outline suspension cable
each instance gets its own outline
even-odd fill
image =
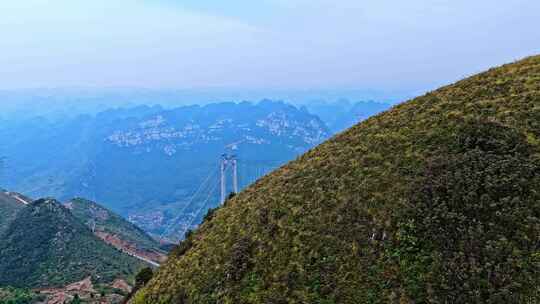
[[[205,200],[201,206],[198,210],[192,217],[192,218],[187,226],[185,231],[183,232],[185,233],[188,231],[193,224],[197,217],[200,213],[206,206],[207,203],[212,195],[212,193],[216,190],[218,183],[215,183],[214,186],[211,191],[210,190]]]
[[[178,220],[183,216],[183,212],[190,206],[206,184],[215,176],[217,171],[215,169],[210,171],[210,172],[204,181],[200,185],[199,187],[194,193],[178,214],[173,220],[160,235],[161,240],[162,238],[172,231],[174,229],[176,225]]]

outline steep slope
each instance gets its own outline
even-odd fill
[[[397,106],[344,132],[262,179],[229,201],[226,206],[209,216],[203,225],[174,251],[169,260],[144,290],[137,294],[135,303],[527,303],[540,302],[540,180],[539,150],[540,146],[540,56],[536,56],[477,75]]]
[[[88,226],[94,233],[98,237],[115,247],[141,257],[160,263],[166,259],[166,253],[160,249],[160,244],[141,229],[111,211],[96,203],[82,198],[77,198],[66,203],[66,207],[71,211],[73,215]]]
[[[8,227],[11,221],[16,217],[17,213],[25,207],[26,203],[31,202],[31,199],[26,198],[19,194],[10,192],[0,189],[0,242],[2,242],[1,236]]]
[[[139,269],[146,265],[134,258],[129,256],[106,244],[98,238],[82,223],[73,216],[70,211],[56,201],[46,199],[33,202],[19,212],[3,235],[4,242],[0,243],[0,286],[36,287],[62,286],[91,276],[100,282],[110,282],[117,278],[130,278]]]

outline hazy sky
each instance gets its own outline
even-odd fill
[[[38,87],[105,86],[168,88],[213,87],[257,88],[368,88],[385,90],[435,87],[490,67],[540,52],[540,1],[534,0],[303,0],[90,0],[0,0],[0,89]]]

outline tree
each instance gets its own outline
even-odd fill
[[[154,274],[152,269],[150,267],[146,267],[146,268],[141,269],[137,274],[135,278],[135,286],[131,292],[126,296],[122,302],[122,304],[125,304],[129,302],[137,292],[139,290],[145,286],[152,278]]]
[[[82,302],[78,294],[76,294],[71,302],[71,304],[81,304]]]
[[[185,234],[185,236],[184,240],[174,247],[170,254],[172,256],[179,257],[185,254],[193,245],[193,232],[192,230],[188,230]]]
[[[145,267],[147,268],[144,268],[137,274],[135,279],[136,283],[136,286],[139,287],[145,286],[152,278],[153,276],[153,272],[151,268],[149,267]]]

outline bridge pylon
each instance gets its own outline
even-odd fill
[[[234,193],[238,193],[238,168],[237,170],[238,161],[236,155],[227,154],[223,154],[221,157],[220,167],[221,189],[221,197],[220,202],[222,205],[225,201],[227,196],[227,173],[228,169],[232,170],[233,189]]]

